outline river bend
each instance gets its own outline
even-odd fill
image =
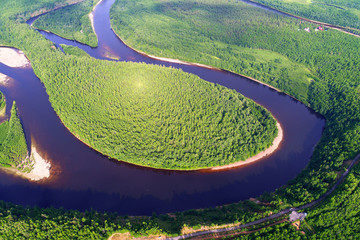
[[[94,26],[99,42],[99,47],[92,48],[74,41],[67,40],[47,32],[39,31],[48,39],[58,45],[65,44],[79,47],[95,58],[106,59],[108,52],[124,61],[142,62],[180,68],[186,72],[193,73],[210,82],[217,83],[237,91],[267,108],[277,118],[284,130],[284,139],[277,152],[255,163],[238,168],[220,172],[196,171],[185,172],[158,170],[140,167],[110,159],[87,147],[77,139],[65,128],[52,108],[43,85],[30,68],[24,69],[10,68],[0,63],[0,71],[13,79],[10,85],[0,88],[4,93],[8,101],[16,100],[19,109],[27,140],[33,143],[42,156],[50,160],[52,178],[35,183],[0,172],[0,199],[18,204],[46,207],[52,206],[78,210],[93,209],[101,211],[116,211],[121,214],[138,215],[179,211],[187,209],[211,207],[231,203],[258,196],[266,191],[271,192],[283,185],[300,173],[306,167],[316,144],[320,139],[325,124],[325,120],[303,104],[286,95],[261,84],[235,74],[195,66],[165,62],[149,58],[134,51],[128,47],[115,35],[110,26],[109,11],[114,0],[103,0],[94,11]]]

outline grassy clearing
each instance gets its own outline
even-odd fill
[[[279,88],[305,102],[308,97],[308,89],[313,75],[310,69],[280,53],[271,49],[251,47],[251,43],[244,43],[242,34],[248,35],[250,41],[254,36],[249,36],[248,31],[258,35],[275,33],[279,26],[286,26],[276,16],[270,15],[260,10],[240,2],[216,0],[211,2],[207,1],[156,1],[146,0],[132,4],[128,1],[117,1],[111,10],[111,17],[112,27],[130,46],[150,54],[163,57],[176,58],[187,61],[203,63],[246,75],[255,78]],[[291,30],[296,32],[299,26],[293,25]],[[257,18],[253,19],[255,14]]]
[[[65,54],[70,55],[84,57],[90,57],[86,52],[81,49],[77,48],[77,47],[61,44],[61,46],[63,49],[65,53]]]
[[[352,27],[360,30],[360,14],[359,16],[360,5],[358,0],[318,0],[309,2],[305,0],[253,0],[253,1],[299,16],[319,21],[341,26],[346,27]]]

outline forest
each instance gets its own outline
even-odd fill
[[[351,159],[357,154],[360,141],[360,98],[359,89],[360,81],[358,73],[360,69],[360,42],[358,38],[333,30],[315,32],[316,25],[278,15],[235,1],[181,1],[177,0],[162,2],[145,0],[136,2],[124,1],[117,1],[111,11],[112,25],[115,31],[132,47],[153,55],[174,58],[211,65],[253,77],[277,87],[297,98],[326,117],[327,123],[322,139],[316,148],[309,165],[299,176],[269,196],[264,195],[264,200],[271,202],[280,209],[287,205],[297,206],[319,198],[334,182],[339,172],[344,171],[344,161]],[[261,73],[263,69],[249,66],[248,68],[236,68],[239,61],[252,59],[254,67],[257,62],[256,56],[236,57],[237,51],[245,54],[254,49],[263,52],[271,51],[282,55],[295,64],[301,65],[311,73],[311,80],[305,85],[288,84],[275,72],[270,73],[268,77]],[[302,30],[307,27],[313,30],[309,33]],[[221,44],[229,46],[228,49],[221,48]],[[225,60],[215,62],[216,57]]]
[[[202,63],[207,65],[214,66],[258,79],[280,89],[306,103],[308,96],[309,85],[314,79],[313,72],[303,63],[292,60],[287,55],[266,46],[262,47],[250,47],[253,43],[249,41],[255,37],[261,38],[264,34],[270,37],[273,33],[278,35],[279,27],[286,24],[281,22],[283,18],[274,14],[269,13],[241,2],[207,1],[172,1],[164,3],[156,1],[141,1],[136,4],[126,0],[115,2],[111,10],[111,20],[112,26],[116,33],[129,45],[152,55],[171,58],[178,58],[185,61]],[[291,27],[291,32],[297,31],[300,26],[296,22],[279,29],[284,31]],[[306,39],[306,34],[297,34]],[[258,17],[253,19],[254,14]]]
[[[80,139],[101,152],[113,158],[139,165],[158,168],[181,169],[192,169],[223,165],[246,159],[270,146],[277,133],[275,121],[268,112],[251,101],[246,99],[237,93],[220,86],[208,83],[191,74],[186,74],[179,70],[143,64],[106,62],[89,58],[76,58],[69,56],[44,64],[40,77],[44,82],[55,110],[59,115],[66,126]]]
[[[0,167],[8,167],[15,168],[21,171],[26,171],[30,170],[26,164],[25,160],[27,159],[28,152],[25,137],[21,123],[18,115],[16,103],[14,102],[12,106],[10,119],[0,124]],[[3,101],[1,104],[5,103]]]
[[[110,157],[143,166],[148,166],[156,168],[184,170],[206,168],[225,165],[246,159],[268,148],[277,134],[276,122],[269,112],[234,91],[207,82],[193,75],[174,69],[142,64],[101,61],[86,57],[65,56],[58,50],[50,49],[45,54],[44,45],[51,48],[51,44],[26,26],[19,24],[17,28],[8,28],[12,23],[3,26],[3,35],[1,39],[4,45],[12,45],[24,50],[31,61],[34,71],[43,82],[49,95],[50,102],[64,124],[74,135],[93,148]],[[9,32],[16,36],[15,41]],[[38,43],[35,48],[34,42]]]
[[[360,29],[360,5],[358,0],[318,0],[314,1],[302,0],[289,1],[285,0],[251,0],[254,2],[260,3],[265,5],[291,14],[318,21],[349,28],[351,33],[351,28]]]
[[[97,37],[93,31],[89,17],[88,13],[89,14],[98,1],[98,0],[91,1],[87,0],[73,6],[65,7],[56,11],[51,12],[39,18],[34,22],[33,26],[39,29],[45,29],[63,37],[71,40],[75,40],[93,47],[97,47]],[[78,16],[83,16],[79,19]]]
[[[277,191],[276,198],[281,202],[287,202],[296,206],[316,199],[324,193],[337,177],[336,172],[343,170],[342,164],[345,160],[350,159],[357,154],[360,137],[358,133],[360,126],[360,97],[358,93],[359,79],[358,75],[360,64],[360,42],[358,38],[333,30],[309,33],[302,30],[305,26],[315,29],[316,25],[303,22],[250,6],[242,2],[217,0],[209,2],[200,0],[188,1],[177,0],[162,2],[151,0],[144,0],[135,2],[123,0],[115,2],[115,6],[111,10],[112,25],[114,29],[130,46],[150,54],[162,57],[168,57],[206,64],[247,75],[268,83],[295,97],[326,117],[327,123],[322,139],[316,148],[309,165],[298,177],[282,188]],[[299,79],[295,79],[291,82],[276,71],[264,76],[261,68],[257,68],[257,56],[248,56],[247,59],[252,59],[255,67],[239,68],[233,67],[238,65],[237,51],[241,52],[243,48],[267,52],[271,51],[282,55],[294,64],[301,65],[312,73],[312,79],[305,85],[299,83]],[[208,54],[220,59],[224,56],[230,56],[216,64],[212,65],[209,59]],[[219,42],[231,45],[228,49],[214,47]],[[280,72],[291,72],[291,70],[284,69]]]
[[[196,228],[205,225],[244,222],[248,222],[292,206],[298,206],[316,199],[328,190],[340,173],[345,170],[347,161],[357,155],[360,142],[360,80],[358,74],[360,67],[360,39],[332,30],[308,33],[302,30],[306,27],[317,28],[315,25],[280,16],[251,7],[239,2],[215,0],[210,2],[198,1],[163,1],[159,2],[144,0],[135,2],[122,0],[116,2],[112,10],[112,21],[114,30],[131,46],[154,55],[176,58],[220,67],[254,77],[271,84],[299,99],[326,117],[327,125],[321,142],[317,145],[309,166],[295,179],[273,193],[266,193],[258,199],[268,204],[258,205],[249,201],[244,201],[217,208],[198,210],[192,210],[180,213],[140,218],[120,217],[115,214],[71,211],[60,209],[41,209],[34,207],[24,207],[6,203],[1,204],[0,218],[3,237],[12,236],[31,239],[64,237],[81,238],[105,238],[115,231],[130,231],[133,236],[166,233],[170,235],[179,235],[184,224]],[[287,223],[264,229],[259,232],[238,238],[280,239],[285,238],[297,239],[308,238],[359,238],[358,228],[359,167],[355,167],[339,189],[323,203],[315,208],[306,210],[309,214],[304,225],[305,236]],[[58,51],[51,49],[52,45],[24,24],[17,24],[4,18],[0,27],[0,42],[24,50],[31,60],[36,74],[46,83],[46,72],[47,67],[54,65],[48,56],[57,59],[65,59]],[[283,71],[269,71],[268,75],[262,74],[261,60],[268,64],[282,64],[287,61],[284,69],[290,66],[297,66],[308,70],[305,76],[289,80],[291,71],[287,72],[288,78],[280,78]],[[237,66],[236,60],[241,61],[245,60],[251,62],[245,68]],[[274,63],[261,59],[263,53],[267,51]],[[233,61],[208,62],[226,56]],[[84,61],[68,55],[69,62]],[[19,16],[25,10],[18,8]],[[123,219],[121,225],[114,219]],[[220,48],[221,44],[230,48]],[[44,7],[49,3],[43,0]],[[92,85],[83,85],[90,89]],[[142,17],[148,21],[141,21]]]

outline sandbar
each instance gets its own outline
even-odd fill
[[[6,172],[17,175],[32,181],[38,181],[50,177],[50,169],[51,165],[50,162],[43,159],[37,151],[35,147],[33,147],[32,146],[30,160],[28,156],[24,161],[29,161],[28,166],[32,168],[32,170],[28,173],[20,171],[19,169],[13,168],[5,168],[1,168]]]
[[[23,52],[19,50],[11,48],[5,47],[0,47],[0,62],[9,67],[15,68],[26,67],[30,66],[30,63]]]

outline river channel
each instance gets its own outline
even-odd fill
[[[51,178],[37,182],[32,182],[0,171],[0,199],[18,204],[45,207],[53,206],[79,210],[92,209],[103,211],[115,211],[121,214],[136,215],[149,215],[154,212],[161,213],[223,205],[258,196],[265,192],[271,192],[283,185],[300,173],[307,166],[316,143],[320,140],[325,123],[324,119],[303,104],[286,95],[256,82],[232,73],[183,64],[169,63],[149,58],[130,49],[115,35],[110,26],[109,12],[114,0],[103,0],[94,10],[94,26],[99,42],[99,47],[93,48],[60,37],[44,31],[38,31],[57,45],[65,44],[79,47],[95,58],[106,59],[109,53],[123,61],[145,62],[151,64],[157,64],[169,67],[180,68],[184,71],[195,74],[207,81],[220,84],[237,91],[267,108],[280,123],[284,131],[284,138],[278,150],[271,155],[252,164],[231,170],[214,172],[204,171],[169,171],[140,167],[110,159],[89,148],[73,136],[63,125],[51,106],[44,86],[30,68],[21,69],[8,67],[0,63],[0,71],[13,79],[8,86],[0,87],[8,101],[16,100],[28,142],[33,144],[43,157],[51,161]],[[29,25],[34,19],[28,21]]]

